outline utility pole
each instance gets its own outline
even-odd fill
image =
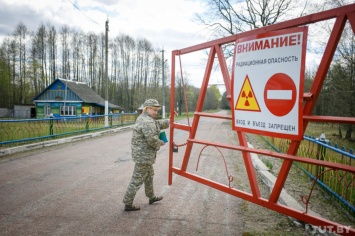
[[[108,21],[109,23],[108,18],[105,25],[106,25],[105,43],[105,78],[106,82],[105,89],[105,127],[108,127],[108,30],[109,32]]]
[[[162,51],[162,118],[165,119],[165,86],[164,71],[164,48]]]

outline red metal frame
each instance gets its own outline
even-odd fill
[[[322,122],[345,123],[355,124],[355,118],[351,117],[343,117],[313,116],[312,113],[324,82],[328,70],[346,22],[348,19],[355,35],[355,4],[351,4],[346,6],[306,16],[231,36],[207,42],[193,46],[178,50],[172,51],[171,85],[175,85],[175,77],[176,71],[175,64],[176,57],[197,51],[209,49],[209,54],[203,79],[200,93],[192,125],[185,125],[174,123],[174,116],[171,116],[170,137],[171,143],[169,157],[169,169],[168,184],[172,185],[172,174],[174,173],[235,196],[259,205],[311,224],[335,230],[339,227],[344,229],[344,226],[350,233],[355,234],[355,229],[349,228],[341,224],[308,214],[307,212],[303,212],[278,203],[279,198],[289,172],[294,161],[307,163],[330,168],[336,170],[342,170],[355,174],[355,168],[350,166],[296,156],[297,151],[300,145],[300,140],[291,140],[290,146],[286,154],[256,149],[248,147],[246,137],[244,132],[236,131],[238,136],[240,146],[234,146],[232,145],[195,139],[195,137],[200,117],[208,117],[231,120],[232,116],[221,116],[202,112],[202,108],[204,101],[215,57],[217,56],[227,93],[227,98],[231,99],[231,80],[226,61],[222,49],[222,45],[235,42],[239,38],[243,38],[249,36],[272,31],[302,26],[330,19],[335,19],[335,23],[316,74],[313,83],[309,92],[303,95],[303,134],[306,129],[309,122]],[[239,151],[242,153],[251,189],[251,193],[245,192],[187,172],[187,168],[193,144],[201,144]],[[251,159],[251,153],[265,155],[283,159],[283,163],[271,194],[268,199],[261,197],[256,175]],[[189,132],[189,136],[187,140],[185,154],[180,168],[173,166],[173,156],[174,134],[175,129],[183,130]],[[175,87],[171,86],[171,92],[170,111],[174,111],[175,97]]]

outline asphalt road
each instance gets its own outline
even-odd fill
[[[0,235],[241,235],[247,232],[269,230],[271,222],[278,225],[281,216],[247,202],[174,174],[172,185],[168,185],[168,145],[163,146],[159,152],[155,168],[155,194],[165,196],[162,201],[149,205],[143,187],[138,191],[134,204],[141,205],[141,211],[125,212],[122,200],[132,174],[134,164],[131,158],[130,142],[132,131],[126,130],[118,133],[11,155],[0,160]],[[240,154],[226,150],[221,153],[214,148],[208,147],[200,154],[203,146],[195,144],[188,167],[188,171],[228,185],[227,175],[223,159],[225,160],[229,174],[235,176],[232,186],[249,191],[248,183]],[[231,129],[230,122],[220,119],[202,118],[199,124],[197,138],[235,144],[237,140],[235,134]],[[177,144],[185,142],[188,134],[184,131],[176,131],[175,136]],[[184,150],[182,146],[174,157],[174,165],[180,167]]]

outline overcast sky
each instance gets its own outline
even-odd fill
[[[193,43],[201,42],[202,27],[193,21],[194,14],[202,9],[202,4],[197,0],[150,0],[148,1],[136,0],[32,0],[28,1],[18,0],[0,0],[0,35],[4,35],[11,34],[19,22],[25,23],[29,30],[37,30],[41,23],[45,24],[49,22],[57,27],[59,31],[61,26],[65,25],[83,30],[85,32],[92,31],[98,33],[105,33],[105,21],[109,18],[109,27],[110,31],[109,35],[115,36],[120,33],[124,33],[134,37],[143,37],[152,42],[155,47],[170,47],[174,46],[178,48],[189,46]]]
[[[113,38],[121,33],[129,35],[135,39],[144,38],[151,42],[155,50],[165,50],[164,57],[170,61],[172,50],[180,49],[208,41],[207,34],[203,26],[199,25],[195,19],[195,14],[199,12],[203,9],[203,0],[95,0],[31,0],[27,1],[21,0],[0,0],[0,40],[4,36],[12,34],[16,26],[21,22],[25,24],[29,31],[36,31],[42,22],[45,26],[48,22],[55,27],[59,31],[62,26],[67,25],[73,28],[86,32],[105,33],[105,23],[108,18],[109,22],[109,37]],[[193,66],[194,70],[201,70],[205,56],[201,52],[201,61],[196,61]],[[195,85],[201,84],[191,81]]]

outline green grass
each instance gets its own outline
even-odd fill
[[[262,159],[263,163],[271,170],[273,169],[273,164],[267,159]]]
[[[349,151],[349,149],[355,150],[355,142],[344,138],[346,131],[346,127],[345,125],[341,125],[341,129],[343,136],[341,139],[338,135],[339,131],[339,126],[338,124],[326,123],[309,123],[305,132],[305,136],[306,135],[318,138],[323,132],[326,136],[326,139],[330,141],[332,145],[337,144],[339,148],[344,147],[346,151]],[[355,139],[355,134],[353,131],[353,139]]]

